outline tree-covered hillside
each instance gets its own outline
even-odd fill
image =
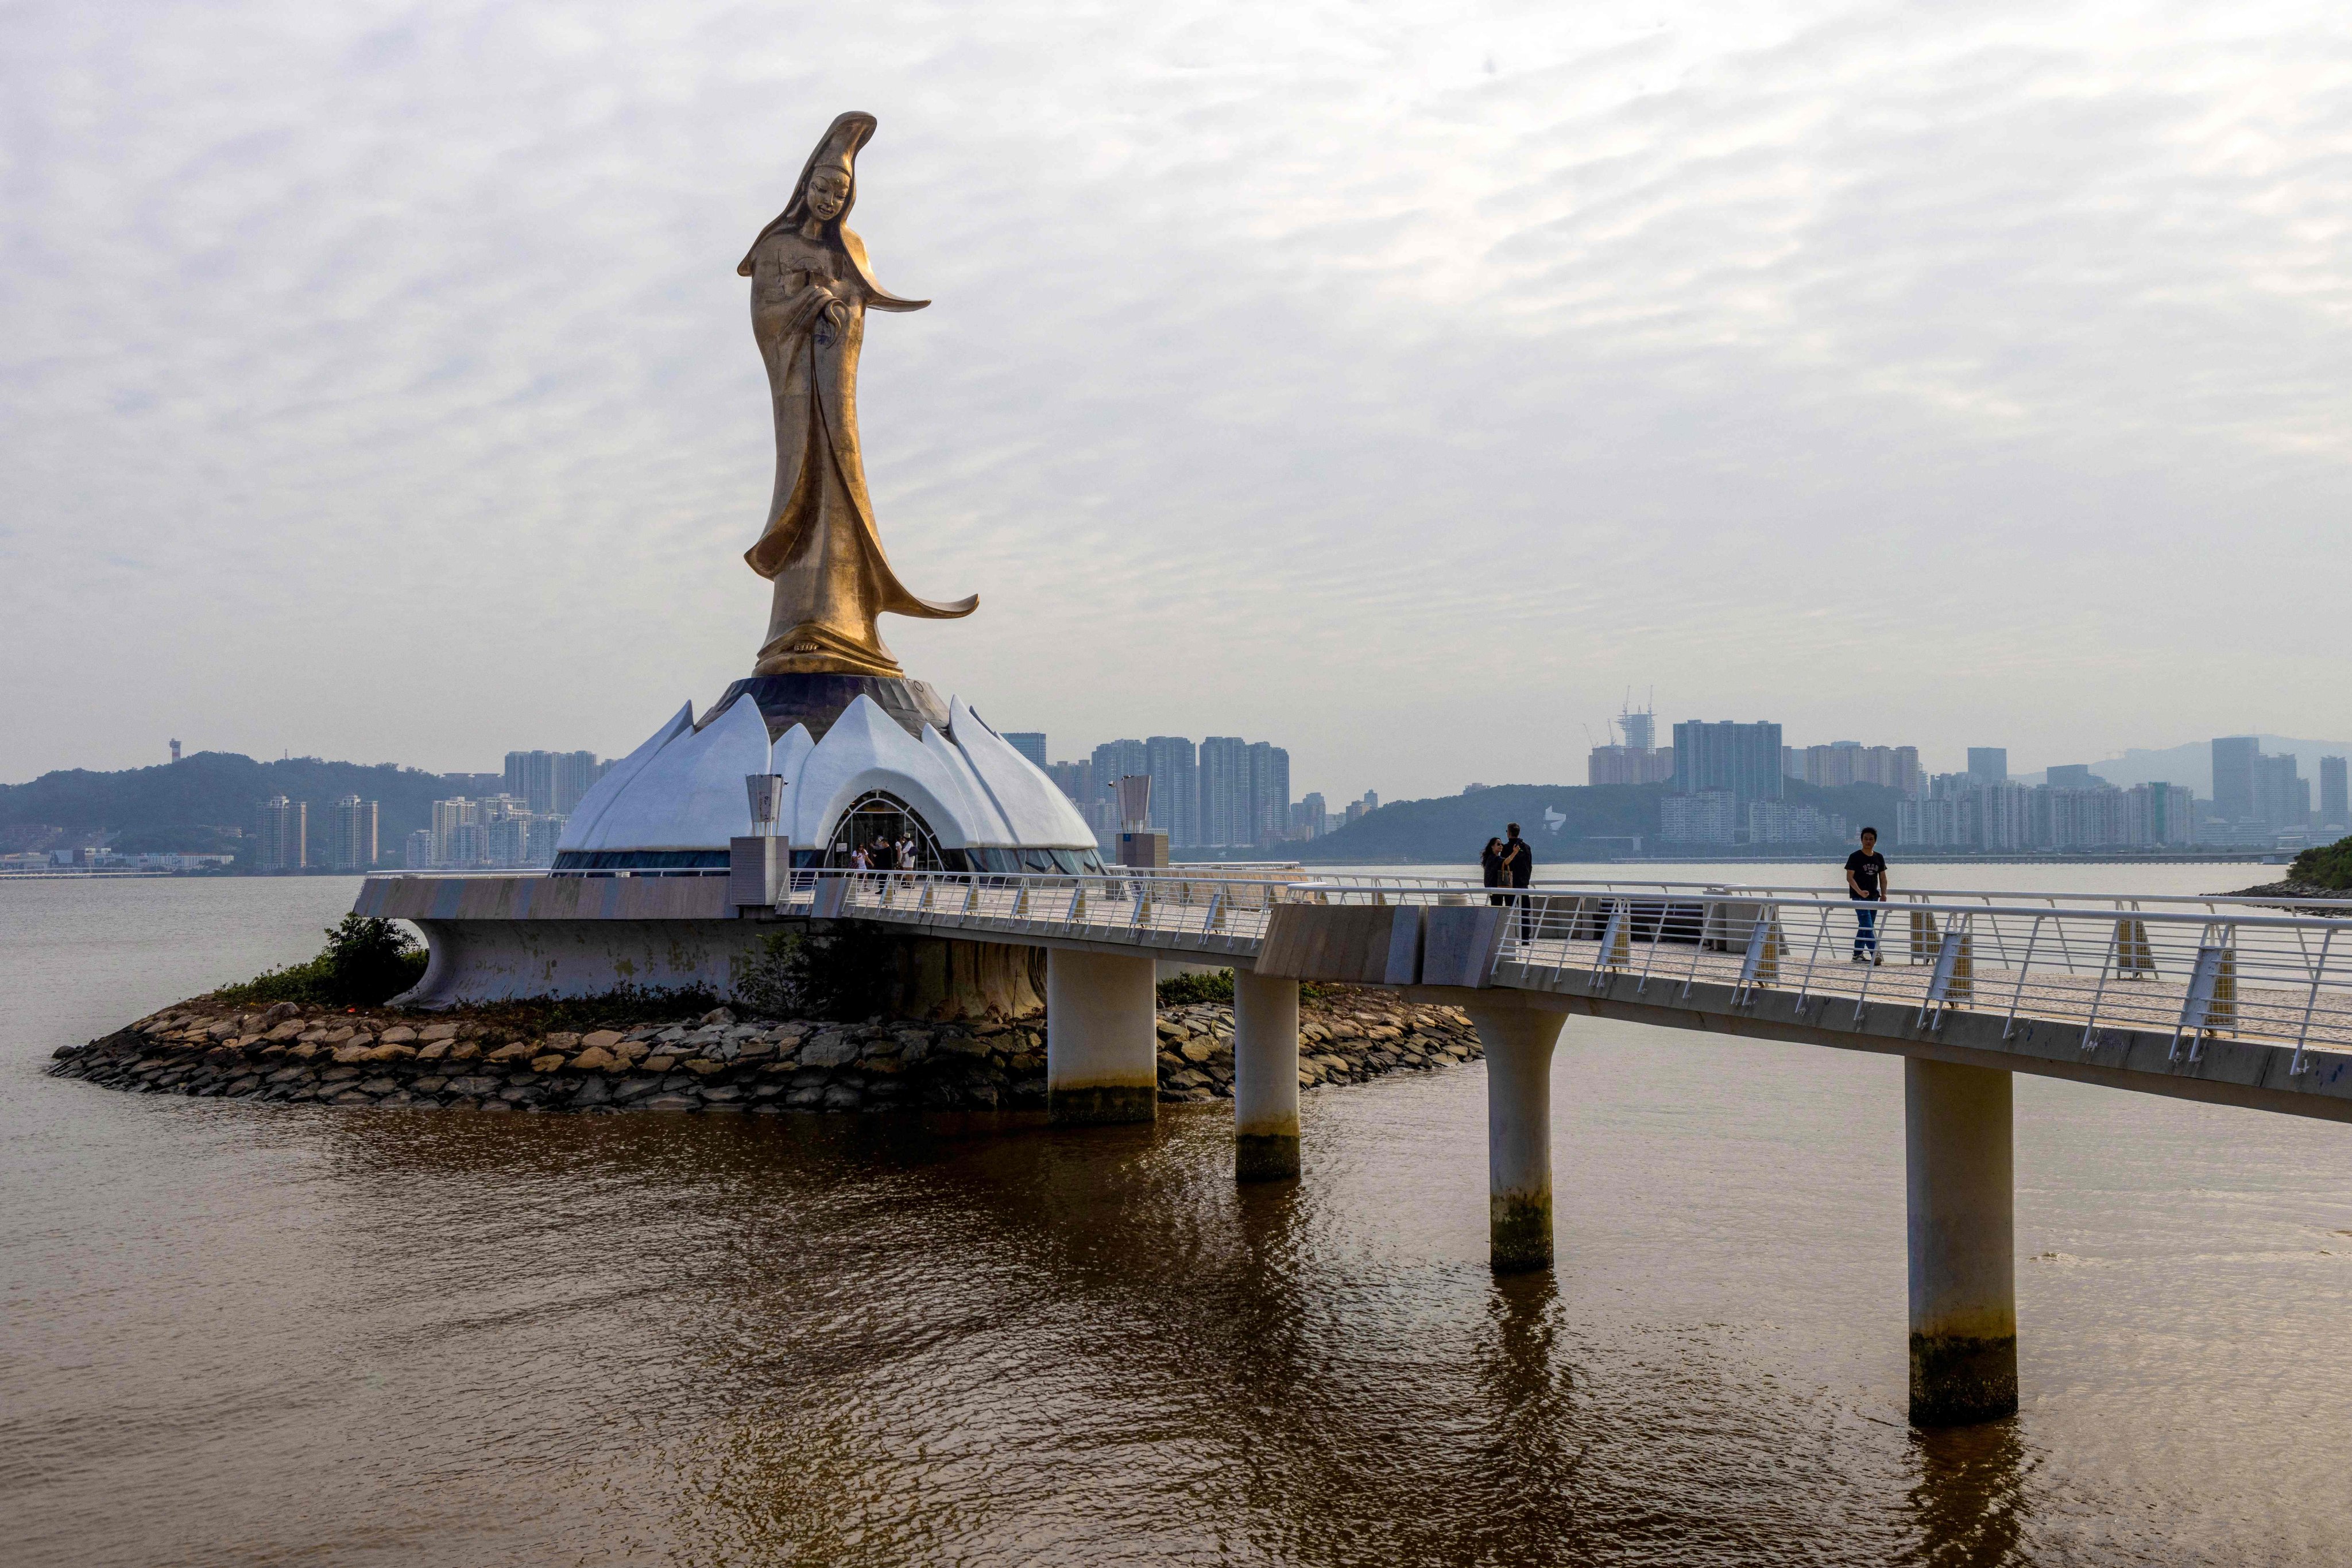
[[[406,833],[429,825],[431,802],[453,792],[441,775],[388,764],[371,766],[303,758],[261,762],[242,755],[204,752],[171,764],[110,773],[77,769],[52,772],[26,784],[0,787],[0,836],[15,848],[64,847],[103,832],[120,852],[229,852],[247,850],[261,803],[279,792],[308,804],[310,859],[320,859],[326,807],[347,794],[379,801],[379,852],[383,862],[397,863]],[[53,836],[38,833],[42,826],[62,831]],[[225,834],[222,829],[241,830],[244,839]]]

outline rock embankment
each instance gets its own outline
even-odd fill
[[[59,1048],[50,1072],[125,1091],[334,1105],[530,1112],[652,1110],[715,1113],[875,1110],[1041,1108],[1045,1102],[1045,1021],[928,1023],[877,1020],[863,1024],[741,1019],[725,1008],[698,1017],[576,1032],[535,1033],[488,1018],[377,1012],[325,1014],[288,1003],[249,1011],[197,998],[84,1045]],[[1302,1088],[1362,1081],[1399,1071],[1426,1071],[1483,1055],[1474,1030],[1463,1013],[1370,993],[1347,993],[1302,1007],[1299,1079]],[[1158,1020],[1160,1099],[1175,1103],[1232,1096],[1233,1029],[1230,1006],[1193,1005],[1162,1009]]]

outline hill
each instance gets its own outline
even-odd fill
[[[1628,848],[1593,841],[1639,836],[1645,851],[1657,848],[1661,800],[1670,792],[1666,785],[1505,785],[1429,800],[1393,802],[1311,843],[1283,847],[1304,862],[1328,864],[1437,863],[1463,864],[1475,862],[1486,837],[1502,834],[1507,822],[1518,821],[1541,863],[1549,861],[1609,858]],[[1820,789],[1791,779],[1787,784],[1787,801],[1845,816],[1853,828],[1872,822],[1891,839],[1897,791],[1871,784]]]
[[[389,764],[369,766],[305,758],[262,762],[242,755],[204,751],[169,764],[110,773],[76,769],[52,772],[25,784],[0,787],[0,843],[21,849],[64,847],[100,837],[122,852],[230,852],[249,854],[258,806],[277,793],[308,804],[310,860],[322,859],[325,807],[347,794],[379,801],[379,863],[397,863],[406,833],[430,824],[431,802],[453,792],[442,775]]]

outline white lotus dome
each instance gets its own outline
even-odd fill
[[[593,786],[576,806],[557,849],[555,872],[716,870],[727,865],[730,839],[753,832],[744,777],[772,772],[787,780],[776,830],[790,839],[796,866],[843,863],[851,850],[878,837],[912,837],[921,863],[947,870],[1069,872],[1100,869],[1095,834],[1057,785],[958,700],[946,705],[946,733],[936,727],[937,698],[917,682],[887,682],[884,696],[902,696],[894,714],[863,689],[833,711],[761,689],[780,678],[740,682],[698,725],[688,703]],[[803,712],[824,727],[819,737],[803,719],[772,734],[778,723]]]

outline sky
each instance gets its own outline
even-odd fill
[[[491,770],[509,747],[628,751],[676,709],[750,672],[769,592],[740,559],[760,530],[774,464],[765,387],[735,266],[835,113],[874,112],[854,216],[883,287],[932,307],[867,320],[859,416],[882,538],[915,593],[982,599],[970,620],[883,622],[908,671],[1067,757],[1119,736],[1236,734],[1288,747],[1297,792],[1418,798],[1483,782],[1572,782],[1629,689],[1674,719],[1776,719],[1790,743],[1916,744],[1931,771],[2002,744],[2017,771],[2231,733],[2352,735],[2342,634],[2352,492],[2352,31],[2331,5],[931,5],[0,3],[0,780],[163,761],[170,737],[199,748]]]

